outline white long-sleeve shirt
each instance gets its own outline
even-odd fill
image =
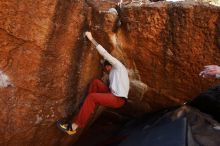
[[[129,81],[127,69],[125,67],[121,62],[107,52],[101,45],[97,45],[97,47],[96,48],[100,55],[104,57],[104,59],[108,61],[112,66],[112,68],[109,74],[109,79],[110,83],[109,87],[112,93],[116,96],[121,97],[128,98],[129,86]]]

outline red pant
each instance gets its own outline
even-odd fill
[[[98,105],[100,105],[113,108],[118,108],[124,105],[125,101],[125,100],[112,94],[107,86],[100,80],[96,79],[90,84],[88,94],[79,112],[74,119],[74,123],[75,123],[81,128],[85,127],[91,115],[94,111],[95,107]]]

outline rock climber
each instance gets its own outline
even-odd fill
[[[92,113],[93,113],[96,106],[101,105],[106,107],[117,108],[122,107],[125,103],[128,97],[129,87],[129,81],[127,69],[125,67],[122,63],[110,54],[99,44],[93,39],[91,32],[85,32],[86,37],[89,39],[96,48],[100,55],[105,58],[104,64],[104,68],[108,75],[109,86],[107,85],[101,80],[96,79],[91,82],[89,86],[88,93],[88,94],[82,106],[79,111],[70,123],[59,123],[58,126],[60,129],[70,135],[76,134],[78,129],[81,129],[85,127]]]

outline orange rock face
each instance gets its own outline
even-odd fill
[[[83,32],[89,28],[98,42],[126,65],[129,71],[131,82],[131,89],[128,105],[124,107],[129,114],[134,116],[172,106],[182,104],[210,86],[216,84],[216,80],[203,80],[197,76],[203,65],[210,64],[220,64],[220,43],[219,39],[220,29],[220,9],[216,7],[194,3],[180,3],[176,4],[160,2],[139,7],[128,5],[123,7],[119,13],[121,25],[118,21],[118,16],[108,12],[108,9],[115,6],[117,1],[106,2],[102,1],[91,1],[87,4],[83,1],[57,1],[49,0],[7,1],[0,2],[0,69],[10,80],[11,86],[0,87],[0,145],[68,145],[72,143],[70,138],[61,133],[54,125],[55,121],[72,113],[80,103],[85,92],[87,85],[92,79],[101,76],[100,58],[97,52],[83,36]]]
[[[140,80],[148,86],[147,90],[144,94],[141,102],[147,111],[174,105],[181,105],[186,101],[191,99],[210,86],[216,84],[216,80],[203,79],[197,75],[205,64],[219,64],[220,47],[219,45],[220,29],[219,8],[206,5],[199,5],[195,3],[180,3],[176,4],[170,3],[159,2],[151,5],[145,5],[140,8],[134,7],[126,7],[122,10],[121,19],[124,24],[123,28],[119,33],[119,41],[129,60],[140,75]]]

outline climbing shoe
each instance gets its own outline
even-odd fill
[[[76,132],[76,130],[72,130],[72,128],[71,123],[62,123],[58,121],[57,123],[57,127],[62,131],[68,134],[69,135],[74,135]]]

